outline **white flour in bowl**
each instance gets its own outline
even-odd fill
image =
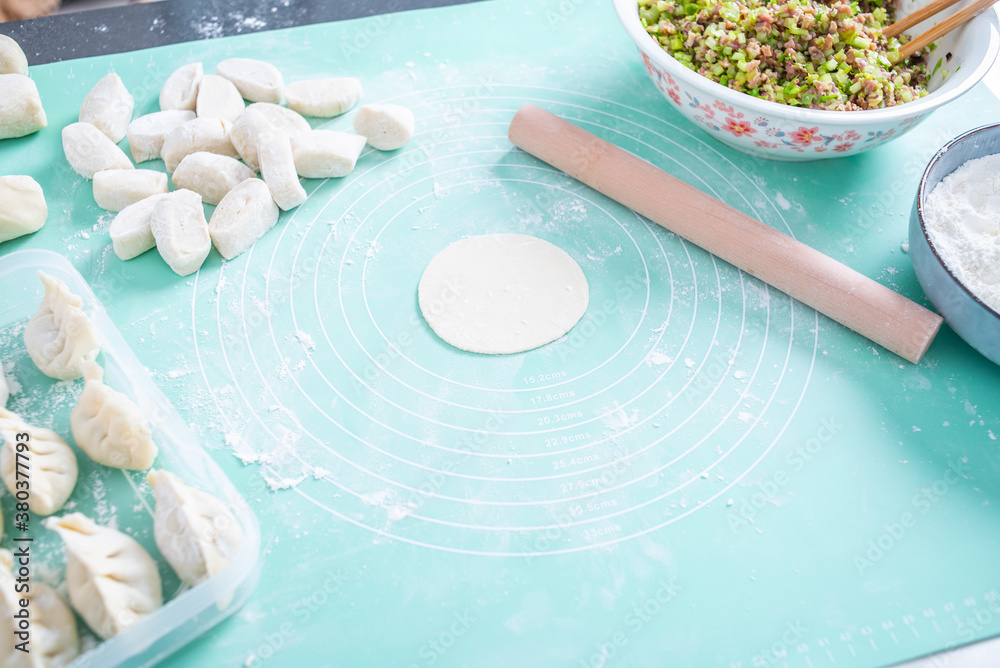
[[[1000,153],[966,162],[940,182],[927,198],[923,208],[923,213],[928,236],[947,266],[970,291],[995,310],[1000,311]]]

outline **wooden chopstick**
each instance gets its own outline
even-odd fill
[[[977,0],[968,6],[958,11],[904,45],[899,50],[898,62],[908,58],[921,49],[936,41],[946,34],[957,28],[991,7],[998,0]]]
[[[897,21],[884,29],[881,33],[887,38],[891,38],[900,35],[904,31],[912,27],[943,10],[961,1],[962,0],[934,0],[934,1]]]

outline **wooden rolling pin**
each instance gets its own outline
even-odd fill
[[[522,106],[510,124],[509,137],[513,144],[662,226],[912,362],[919,362],[939,329],[943,318],[841,263],[677,179],[649,163],[532,104]]]

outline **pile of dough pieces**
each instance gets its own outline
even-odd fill
[[[28,64],[24,53],[12,38],[0,34],[0,140],[27,136],[47,126],[47,120],[36,85],[28,76]],[[32,177],[25,175],[0,175],[0,243],[38,231],[46,221],[48,212],[42,189]]]
[[[280,210],[289,211],[308,199],[299,178],[338,178],[351,173],[366,143],[383,151],[399,149],[412,139],[416,122],[412,111],[396,105],[367,105],[360,108],[352,121],[357,134],[313,129],[304,116],[328,118],[340,115],[357,106],[363,93],[360,81],[354,78],[328,78],[284,84],[281,72],[267,62],[235,57],[218,63],[215,74],[205,74],[202,63],[188,64],[171,73],[159,93],[159,111],[133,119],[134,100],[117,74],[108,74],[98,82],[82,102],[78,121],[62,130],[64,153],[75,172],[92,181],[95,201],[106,210],[118,212],[109,229],[115,253],[125,261],[156,247],[171,269],[183,277],[199,270],[214,246],[227,261],[243,253],[276,224]],[[170,192],[166,173],[136,168],[118,144],[125,136],[135,163],[162,158],[176,190]],[[207,221],[202,203],[217,206]]]
[[[98,331],[82,308],[82,300],[61,281],[39,271],[45,290],[41,305],[24,330],[24,341],[28,354],[42,373],[59,380],[85,379],[84,387],[70,418],[72,434],[78,448],[97,463],[118,469],[147,470],[158,455],[148,420],[133,400],[103,383],[103,369],[95,362],[101,347]],[[158,566],[147,550],[129,536],[108,526],[100,526],[83,514],[76,512],[44,520],[44,526],[60,535],[66,548],[66,581],[70,605],[92,631],[104,640],[116,635],[159,609],[164,604]],[[221,500],[184,484],[175,474],[153,469],[145,476],[155,495],[154,538],[159,551],[185,584],[194,585],[221,571],[232,560],[243,540],[242,528]],[[0,365],[0,477],[15,499],[24,499],[26,481],[16,479],[16,459],[19,454],[28,458],[31,487],[26,501],[19,501],[17,510],[47,517],[63,508],[77,483],[78,467],[74,449],[54,431],[26,423],[20,416],[6,408],[10,388]],[[11,553],[0,549],[0,617],[11,625],[0,645],[0,665],[13,665],[20,653],[14,645],[19,598],[28,597],[32,606],[32,666],[66,666],[79,654],[80,644],[74,615],[60,596],[44,584],[32,582],[30,592],[15,593]],[[26,443],[17,435],[30,434]]]

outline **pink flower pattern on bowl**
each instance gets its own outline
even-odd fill
[[[710,132],[715,138],[741,151],[776,159],[797,160],[824,157],[819,155],[831,151],[839,157],[856,154],[882,144],[893,137],[911,130],[923,117],[909,117],[881,129],[866,131],[866,138],[856,129],[830,124],[780,125],[775,121],[764,116],[749,118],[735,106],[716,99],[705,100],[703,95],[686,89],[669,73],[658,68],[645,53],[640,52],[645,68],[650,78],[667,99],[685,116]]]

